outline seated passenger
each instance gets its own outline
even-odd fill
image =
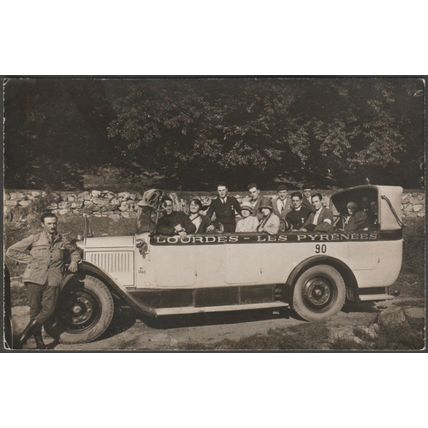
[[[362,196],[360,206],[360,211],[362,211],[367,215],[369,214],[369,210],[370,206],[369,200],[367,196]]]
[[[171,198],[167,197],[163,200],[164,215],[158,221],[156,229],[157,234],[173,236],[171,235],[178,235],[183,237],[189,234],[195,233],[196,229],[195,225],[193,224],[184,212],[173,211],[173,202]]]
[[[368,230],[368,219],[367,215],[364,211],[358,210],[358,206],[355,202],[351,201],[347,203],[347,214],[343,220],[343,230],[346,232],[356,232],[366,230]]]
[[[236,218],[236,213],[240,214],[240,206],[238,202],[235,197],[228,195],[228,189],[226,185],[220,182],[217,187],[218,197],[212,201],[208,209],[207,213],[207,217],[212,220],[213,214],[215,214],[216,220],[222,224],[225,233],[231,233],[235,232],[236,223],[235,216]]]
[[[259,224],[257,217],[253,215],[253,209],[250,205],[242,204],[241,207],[241,213],[242,217],[237,223],[236,232],[256,232]]]
[[[322,195],[319,193],[315,193],[311,198],[312,204],[315,211],[310,213],[308,218],[303,226],[302,231],[329,232],[333,231],[333,215],[332,211],[328,208],[323,206],[322,201]]]
[[[279,232],[280,224],[280,220],[278,216],[273,213],[273,208],[271,199],[264,198],[260,204],[259,210],[262,215],[257,230],[259,232],[265,232],[269,234],[276,234]]]
[[[248,184],[248,189],[249,199],[247,203],[249,205],[253,208],[252,215],[256,216],[260,221],[261,215],[261,214],[259,210],[262,199],[263,199],[257,184],[253,183]]]
[[[293,192],[291,195],[291,210],[286,215],[286,220],[288,224],[292,231],[297,231],[301,229],[305,223],[311,211],[307,208],[302,205],[303,195],[299,192]]]
[[[377,202],[375,201],[371,201],[369,210],[368,217],[369,226],[373,228],[376,228],[378,225],[378,209]]]
[[[285,232],[288,228],[288,224],[286,219],[286,215],[289,211],[287,207],[287,188],[283,185],[279,185],[277,194],[272,200],[273,208],[274,212],[280,219],[280,232]]]
[[[313,205],[311,200],[312,196],[312,189],[307,186],[304,188],[303,189],[303,195],[302,204],[303,206],[311,211],[313,211],[314,210]]]
[[[202,202],[198,199],[192,199],[189,206],[190,213],[189,216],[190,221],[195,225],[196,229],[196,234],[201,234],[214,231],[214,226],[206,215],[200,214],[203,207]]]

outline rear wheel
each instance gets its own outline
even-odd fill
[[[62,343],[84,343],[93,341],[100,337],[108,328],[112,320],[114,313],[114,303],[113,298],[107,286],[99,279],[89,274],[83,272],[71,278],[63,288],[59,297],[57,306],[54,317],[45,324],[45,329],[47,333]]]
[[[326,319],[340,311],[345,302],[346,294],[346,287],[342,276],[334,267],[327,265],[317,265],[309,268],[300,275],[295,283],[292,298],[292,309],[302,318],[308,321],[320,321]]]

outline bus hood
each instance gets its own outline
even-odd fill
[[[109,236],[107,237],[98,237],[86,238],[86,240],[79,241],[76,243],[79,248],[84,249],[112,248],[135,248],[135,236]]]

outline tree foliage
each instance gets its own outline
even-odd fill
[[[233,187],[241,188],[250,181],[256,181],[264,188],[273,187],[279,181],[295,186],[304,182],[321,187],[363,183],[366,176],[375,182],[413,187],[419,186],[423,159],[423,84],[416,78],[362,79],[153,79],[131,80],[40,80],[9,81],[6,87],[6,150],[7,182],[17,184],[12,187],[31,187],[49,179],[56,180],[62,168],[65,186],[79,186],[82,173],[107,165],[117,167],[125,174],[155,173],[162,178],[160,185],[173,188],[210,188],[222,179]]]

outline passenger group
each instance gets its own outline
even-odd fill
[[[156,234],[185,236],[189,234],[222,233],[246,233],[255,232],[273,234],[284,232],[333,232],[336,228],[348,232],[366,231],[377,227],[377,201],[369,201],[367,197],[363,196],[359,204],[355,201],[348,201],[346,205],[346,214],[339,216],[333,216],[333,211],[323,203],[323,196],[318,192],[314,192],[309,188],[304,188],[303,192],[295,191],[289,195],[286,186],[279,186],[276,194],[272,199],[262,196],[259,187],[254,183],[248,184],[248,198],[240,205],[237,199],[233,196],[228,194],[228,188],[223,182],[217,185],[217,196],[207,208],[199,198],[192,199],[189,206],[189,216],[180,211],[173,211],[173,201],[169,196],[163,199],[163,216],[159,219],[156,230]],[[290,200],[288,204],[288,195]]]

